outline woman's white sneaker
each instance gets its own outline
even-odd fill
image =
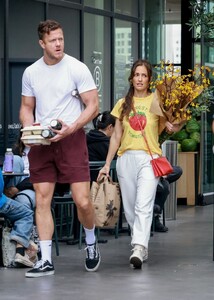
[[[134,245],[134,248],[132,249],[133,253],[130,257],[129,261],[131,266],[136,269],[141,269],[143,261],[147,260],[148,258],[148,252],[146,248],[144,246],[140,245]]]

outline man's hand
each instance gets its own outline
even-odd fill
[[[19,191],[15,186],[10,186],[12,187],[6,188],[4,190],[4,194],[9,198],[13,198]]]
[[[58,119],[58,121],[62,124],[62,128],[60,130],[56,130],[50,127],[49,128],[55,133],[57,134],[52,138],[48,139],[52,142],[58,142],[60,140],[73,133],[76,131],[76,125],[75,123],[68,125],[61,120]]]

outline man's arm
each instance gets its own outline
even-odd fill
[[[35,102],[35,98],[33,97],[22,96],[22,98],[20,110],[19,116],[21,124],[22,124],[23,128],[27,126],[31,126],[34,122],[34,114]]]
[[[82,128],[89,122],[96,117],[99,112],[99,101],[97,89],[94,89],[80,94],[80,96],[85,106],[85,108],[77,120],[73,123],[68,125],[61,120],[58,120],[62,123],[62,127],[61,130],[53,130],[58,134],[49,140],[53,142],[54,142],[58,141],[67,136],[74,133],[75,132],[79,129]]]
[[[96,117],[99,112],[99,102],[98,93],[96,89],[94,89],[81,94],[80,95],[80,96],[82,100],[85,105],[85,109],[84,110],[79,117],[74,123],[76,127],[76,131],[77,130],[81,128]]]

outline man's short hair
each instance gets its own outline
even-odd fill
[[[46,21],[41,21],[38,26],[38,31],[39,39],[42,40],[43,40],[45,34],[48,34],[49,35],[51,31],[53,31],[60,28],[61,30],[62,28],[61,24],[54,20],[44,20]]]

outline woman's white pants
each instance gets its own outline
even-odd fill
[[[122,156],[117,158],[117,175],[121,190],[123,205],[126,219],[131,229],[132,235],[131,245],[139,244],[147,248],[150,237],[151,226],[152,222],[154,201],[159,178],[155,177],[150,161],[152,157],[144,151],[138,150],[131,150],[125,152]],[[154,157],[158,157],[155,154]]]

